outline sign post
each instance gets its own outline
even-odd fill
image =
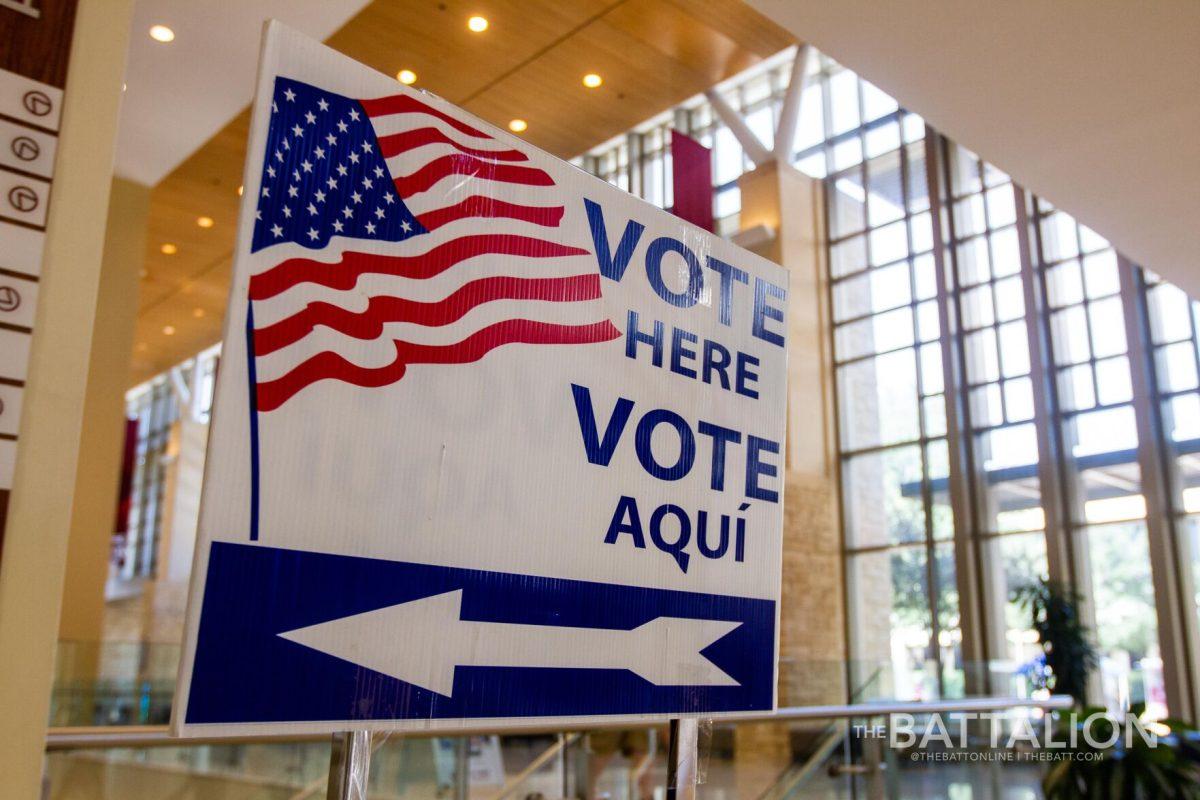
[[[452,731],[472,719],[513,727],[571,722],[654,722],[774,708],[781,552],[787,277],[782,269],[621,191],[431,95],[413,91],[273,22],[265,30],[232,281],[173,724],[180,736],[405,729]]]

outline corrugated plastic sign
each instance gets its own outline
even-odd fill
[[[266,30],[253,118],[174,723],[181,734],[339,731],[351,728],[450,728],[480,717],[515,725],[588,718],[637,719],[769,709],[774,707],[782,518],[787,282],[784,270],[647,204],[433,96],[410,89],[274,22]]]

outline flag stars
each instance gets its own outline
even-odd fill
[[[374,169],[374,174],[376,178],[382,178],[384,174],[383,168],[377,165]]]
[[[300,173],[298,169],[293,169],[293,180],[297,182],[301,180]]]
[[[314,216],[319,212],[314,203],[310,202],[307,207],[308,212],[309,211],[310,215]]]
[[[341,233],[344,227],[343,223],[339,220],[335,219],[332,224],[334,231],[338,233]]]
[[[343,120],[339,120],[337,124],[338,131],[342,133],[347,132],[348,128],[347,123]]]
[[[374,213],[377,219],[383,219],[386,215],[386,211],[382,208],[377,208]]]
[[[315,228],[311,228],[307,231],[310,241],[315,241],[320,237],[318,232]]]
[[[327,179],[326,183],[328,187],[332,190],[337,188],[338,183],[336,178],[331,176],[331,177]]]
[[[318,146],[314,151],[315,157],[319,160],[323,160],[325,157],[325,151],[322,147]]]
[[[364,177],[362,182],[365,189],[369,190],[373,188],[373,183],[371,179],[367,177]]]
[[[317,202],[324,203],[326,195],[324,191],[318,189],[315,193],[314,196]]]
[[[290,141],[286,139],[282,139],[282,145],[284,150],[290,150],[291,148]]]
[[[318,106],[319,110],[323,112],[328,110],[329,106],[328,102],[322,97],[318,102]]]
[[[290,185],[288,188],[288,197],[294,198],[298,196],[299,191],[297,185]]]
[[[276,159],[277,160],[281,162],[284,160],[283,155],[281,151],[277,149],[274,154]]]
[[[263,187],[261,192],[261,196],[265,198],[270,197],[269,187]]]
[[[355,109],[351,109],[349,113],[352,120],[357,122],[359,119],[359,112]]]
[[[297,137],[303,137],[303,128],[299,124],[295,124],[292,129],[293,135]]]
[[[339,176],[345,176],[348,174],[348,170],[345,164],[339,164],[336,169]]]
[[[284,94],[288,102],[294,102],[296,96],[294,91],[290,88],[285,90]]]
[[[348,219],[353,218],[353,209],[349,206],[344,207],[342,212],[344,217]]]
[[[311,173],[313,165],[307,159],[301,163],[301,167],[305,173]],[[299,180],[298,176],[296,180]]]
[[[404,233],[408,233],[411,232],[412,228],[411,224],[406,220],[402,220],[401,224],[401,228]]]
[[[351,197],[355,205],[356,204],[360,204],[362,200],[362,195],[356,191],[352,193]]]
[[[267,171],[269,178],[276,178],[276,171],[274,167],[268,164]]]
[[[305,113],[305,117],[306,123],[311,125],[316,123],[316,117],[311,110]]]
[[[326,141],[331,147],[336,145],[337,139],[335,135],[331,133],[325,137]]]
[[[370,153],[373,151],[373,147],[368,141],[364,141],[361,146],[364,153]]]
[[[372,222],[367,222],[365,228],[368,234],[375,234],[376,227]]]
[[[292,215],[292,212],[290,207],[285,206],[282,208],[282,212],[285,218],[290,219]]]
[[[351,151],[348,156],[349,160],[354,164],[358,164],[360,159],[358,153]]]
[[[393,204],[395,199],[393,193],[387,192],[389,193],[385,193],[384,198],[385,202],[389,205]]]
[[[283,230],[281,226],[275,223],[270,230],[275,237],[278,238],[282,237],[283,233]]]

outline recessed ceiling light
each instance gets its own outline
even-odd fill
[[[171,325],[167,325],[163,327],[162,332],[164,335],[169,336],[174,335],[176,331],[175,327]]]
[[[489,21],[484,17],[476,15],[470,17],[467,22],[468,29],[474,32],[479,33],[485,31],[489,26]]]
[[[508,126],[510,130],[516,133],[520,133],[526,130],[528,126],[527,122],[522,119],[512,119]]]
[[[172,29],[164,25],[156,24],[149,29],[149,35],[155,40],[162,43],[167,43],[172,42],[175,38],[175,34]]]
[[[603,81],[600,75],[595,73],[589,73],[584,75],[582,79],[583,85],[588,88],[595,88],[600,87]]]
[[[214,221],[211,217],[205,216],[201,216],[197,218],[197,225],[202,228],[212,228],[214,225]]]
[[[405,85],[412,85],[417,79],[416,73],[408,69],[402,69],[397,74],[398,81]]]
[[[126,92],[127,90],[127,83],[123,82],[122,87],[122,92]]]
[[[239,185],[238,189],[237,187],[237,192],[238,196],[242,196],[244,192],[244,185]]]
[[[197,318],[201,318],[205,316],[205,309],[198,307],[193,309],[193,317]]]
[[[176,245],[172,243],[163,243],[160,248],[161,253],[165,255],[173,255],[177,253],[178,249]]]

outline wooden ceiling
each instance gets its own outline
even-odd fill
[[[417,87],[427,89],[503,128],[515,116],[529,122],[523,138],[559,157],[571,158],[794,43],[791,35],[738,0],[487,0],[476,1],[376,0],[327,40],[327,44],[388,75],[407,67],[418,74]],[[131,376],[133,384],[149,378],[218,341],[226,304],[249,113],[244,110],[153,189]],[[482,35],[469,32],[465,20],[476,13],[488,18],[491,25]],[[585,90],[580,77],[594,71],[605,78],[599,90]],[[215,220],[209,229],[196,225],[202,215]],[[160,252],[164,242],[177,246],[173,256]]]

